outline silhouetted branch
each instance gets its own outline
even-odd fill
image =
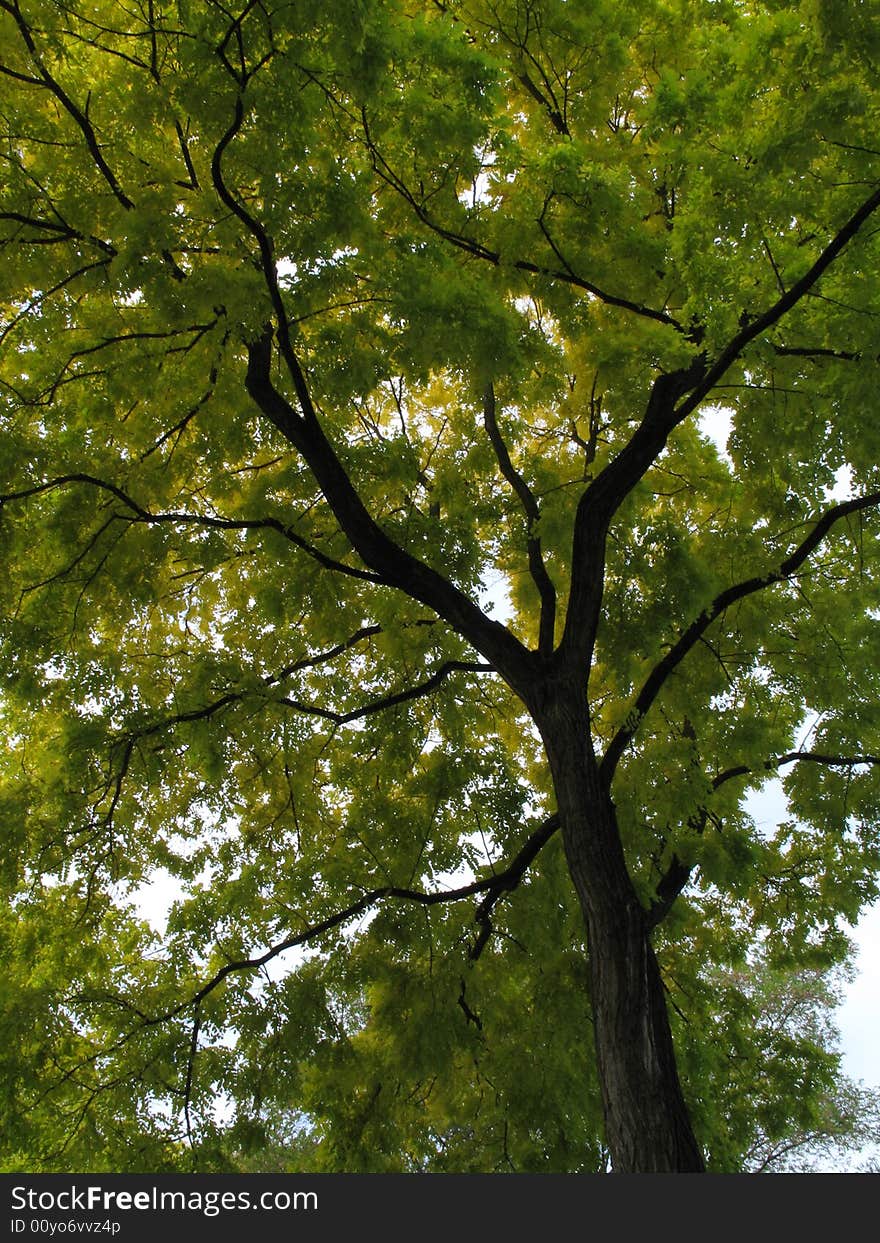
[[[880,491],[830,507],[813,526],[805,538],[777,569],[761,576],[756,576],[725,589],[712,602],[687,628],[651,672],[638,694],[624,724],[610,741],[600,767],[601,777],[609,786],[619,759],[637,731],[646,714],[669,677],[714,621],[731,605],[751,595],[791,578],[823,540],[838,520],[854,513],[880,505]]]

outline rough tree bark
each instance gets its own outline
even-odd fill
[[[647,917],[628,872],[612,799],[603,784],[591,743],[588,704],[582,687],[569,675],[567,683],[557,680],[539,696],[540,707],[532,710],[543,738],[552,774],[569,872],[580,903],[587,934],[592,1014],[607,1142],[614,1172],[704,1172],[705,1166],[680,1085],[661,976],[651,943]]]

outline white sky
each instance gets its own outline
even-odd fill
[[[844,1055],[843,1068],[848,1077],[880,1090],[880,1044],[876,1035],[880,1030],[880,903],[876,903],[863,913],[861,920],[850,933],[857,947],[857,976],[845,991],[845,1000],[835,1016],[841,1035],[841,1047]],[[746,807],[759,825],[773,826],[788,815],[780,784],[769,780],[763,791],[747,798]]]
[[[852,935],[858,947],[858,976],[847,991],[846,1001],[837,1015],[843,1042],[845,1068],[852,1079],[864,1081],[866,1085],[880,1089],[880,1045],[877,1040],[880,1029],[880,903],[875,903],[863,916]]]

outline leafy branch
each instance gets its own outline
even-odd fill
[[[727,588],[718,595],[685,630],[653,669],[640,690],[624,723],[611,739],[600,765],[600,775],[606,787],[610,787],[617,764],[667,680],[716,619],[733,604],[751,595],[792,578],[841,518],[880,505],[880,491],[838,504],[828,509],[812,527],[809,533],[775,571],[750,578]]]
[[[556,269],[522,259],[511,259],[474,239],[440,224],[429,212],[423,199],[417,196],[393,169],[381,153],[375,141],[364,109],[361,114],[365,144],[370,156],[372,166],[377,175],[406,202],[421,223],[437,236],[468,255],[499,267],[503,261],[515,270],[566,284],[579,289],[606,304],[671,327],[682,334],[686,329],[671,315],[633,300],[611,293],[568,268]]]
[[[267,702],[291,708],[305,715],[315,716],[339,726],[351,723],[415,699],[428,697],[455,672],[481,673],[493,671],[491,666],[476,662],[451,660],[443,663],[425,680],[414,685],[371,701],[347,712],[339,712],[288,696],[272,696]],[[201,707],[171,715],[125,736],[128,743],[138,742],[182,724],[188,724],[209,719],[226,708],[252,699],[258,692],[250,691],[231,691]],[[380,626],[363,628],[347,641],[317,656],[300,661],[289,667],[283,674],[264,677],[261,684],[268,690],[296,672],[329,661],[367,637],[382,631]]]
[[[562,645],[569,655],[588,665],[597,631],[603,585],[605,538],[614,513],[661,453],[672,431],[700,406],[752,341],[766,333],[813,290],[818,281],[880,206],[880,188],[867,198],[828,242],[807,272],[756,318],[743,313],[744,326],[712,360],[702,352],[688,366],[658,377],[652,386],[644,417],[628,443],[586,489],[579,503],[575,522],[570,599]]]
[[[820,752],[797,750],[769,759],[759,766],[738,765],[725,770],[714,777],[712,783],[713,789],[717,789],[729,780],[758,771],[772,771],[793,763],[802,762],[835,767],[848,768],[880,766],[880,757],[870,753],[861,753],[849,756],[835,755]]]
[[[751,342],[766,332],[812,291],[816,284],[866,222],[880,207],[880,189],[876,189],[856,210],[827,244],[807,272],[786,291],[765,311],[754,318],[747,317],[743,328],[718,355],[707,368],[705,374],[675,412],[675,423],[680,422],[698,407]]]
[[[23,81],[46,88],[59,102],[80,130],[92,159],[117,200],[125,210],[131,210],[135,204],[125,193],[102,151],[94,128],[88,117],[73,100],[46,67],[41,58],[31,29],[24,17],[17,0],[0,0],[0,9],[11,16],[17,27],[38,74],[37,78],[26,78],[21,75],[16,75]]]
[[[880,766],[880,757],[869,753],[861,753],[854,755],[835,755],[811,751],[798,750],[767,759],[761,765],[753,766],[743,764],[732,767],[716,775],[711,782],[713,792],[731,780],[757,772],[769,773],[795,763],[810,763],[845,769]],[[648,910],[646,916],[648,926],[651,930],[663,921],[671,909],[675,901],[690,881],[695,867],[685,864],[674,853],[667,869],[655,888],[657,897]],[[708,817],[708,809],[702,808],[695,819],[694,826],[697,832],[702,832]]]
[[[72,483],[82,483],[110,493],[123,503],[134,515],[128,521],[150,524],[194,525],[214,529],[234,531],[273,530],[282,536],[327,569],[373,583],[383,583],[382,578],[368,571],[348,565],[327,555],[296,533],[291,526],[274,517],[243,519],[231,519],[218,516],[177,511],[155,513],[143,507],[119,486],[86,473],[78,472],[60,476],[28,488],[0,495],[0,512],[4,504],[37,495]]]
[[[187,1130],[191,1135],[189,1112],[193,1083],[193,1067],[201,1024],[201,1004],[231,975],[257,971],[287,951],[306,945],[361,916],[378,904],[387,901],[411,903],[427,908],[461,901],[479,894],[485,895],[474,913],[480,929],[469,955],[473,960],[480,956],[492,933],[491,916],[500,899],[518,888],[534,860],[559,829],[558,815],[548,817],[531,833],[506,867],[490,876],[453,889],[427,892],[399,886],[385,886],[371,890],[331,915],[270,946],[263,954],[226,962],[187,999],[159,1013],[150,1015],[126,998],[111,993],[79,994],[76,999],[82,1003],[111,1003],[136,1016],[137,1022],[110,1045],[90,1054],[62,1076],[54,1086],[61,1087],[83,1066],[99,1062],[111,1053],[117,1052],[143,1031],[172,1021],[192,1009],[193,1019],[189,1037],[184,1095]]]
[[[232,974],[257,970],[287,951],[304,945],[364,914],[378,903],[389,900],[414,903],[426,907],[458,902],[478,894],[486,894],[477,911],[477,918],[484,928],[493,908],[505,893],[512,892],[519,886],[533,861],[559,828],[558,816],[554,814],[547,818],[532,832],[506,868],[490,876],[450,890],[426,892],[398,886],[385,886],[371,890],[344,908],[271,946],[263,954],[228,962],[216,972],[188,999],[161,1013],[141,1020],[141,1027],[154,1026],[173,1019],[192,1007],[198,1005]],[[488,938],[487,933],[473,951],[476,957]]]
[[[537,500],[523,477],[514,466],[497,421],[494,385],[486,385],[483,396],[484,424],[497,459],[501,473],[519,499],[526,517],[527,529],[527,553],[530,574],[538,591],[540,600],[540,615],[538,651],[549,654],[553,650],[555,627],[556,603],[556,590],[546,568],[542,553],[540,537],[535,533],[541,518]]]

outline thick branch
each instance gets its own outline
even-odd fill
[[[72,241],[82,240],[83,236],[76,230],[64,223],[59,223],[32,216],[16,211],[2,211],[0,215],[0,220],[43,231],[52,235],[48,238],[32,239],[27,240],[37,240],[41,242]]]
[[[661,375],[654,382],[642,422],[624,448],[596,477],[581,497],[576,514],[573,538],[571,587],[560,656],[582,669],[588,668],[595,639],[604,584],[605,564],[605,543],[611,519],[619,506],[661,452],[676,422],[675,401],[699,380],[705,368],[704,356],[697,356],[688,368]]]
[[[227,186],[223,171],[223,158],[227,149],[241,130],[245,115],[243,102],[240,95],[236,100],[233,120],[216,146],[212,159],[211,170],[214,187],[222,202],[245,227],[258,246],[260,258],[259,266],[264,278],[275,318],[279,348],[293,383],[303,418],[317,424],[317,417],[312,402],[306,378],[293,349],[289,321],[278,278],[271,239],[261,224],[244,206]]]
[[[271,382],[272,334],[268,328],[249,345],[245,387],[257,406],[303,457],[347,538],[364,563],[385,583],[429,606],[489,661],[515,689],[523,686],[529,652],[502,624],[491,619],[447,578],[402,548],[382,530],[363,502],[321,427],[304,372],[292,346],[289,322],[277,276],[271,239],[259,221],[248,212],[225,183],[222,166],[224,153],[239,131],[245,115],[240,96],[236,101],[235,118],[216,147],[212,161],[212,176],[217,194],[251,234],[259,248],[260,263],[276,320],[278,344],[300,406],[298,412]]]
[[[689,881],[694,869],[684,864],[674,853],[670,863],[655,890],[657,896],[646,913],[646,925],[649,931],[658,926],[666,917],[677,899]]]
[[[515,690],[521,690],[530,668],[529,652],[504,626],[490,618],[448,579],[401,547],[382,530],[363,502],[316,419],[307,420],[299,416],[271,382],[271,340],[266,334],[257,342],[250,344],[246,384],[248,391],[259,408],[302,455],[347,538],[363,562],[386,584],[427,605],[446,621],[497,669]]]
[[[773,343],[773,350],[780,357],[800,357],[809,359],[828,358],[840,361],[858,361],[862,355],[856,352],[840,350],[824,347],[801,347],[789,346]]]
[[[567,123],[549,84],[546,85],[551,98],[547,99],[531,78],[528,73],[524,72],[518,75],[518,79],[531,97],[543,107],[554,128],[560,135],[571,136]]]
[[[804,762],[833,767],[848,768],[880,766],[880,757],[869,753],[845,756],[809,751],[798,750],[768,759],[758,766],[738,765],[725,770],[714,777],[712,783],[713,789],[717,789],[730,780],[756,772],[770,772],[793,763]]]

